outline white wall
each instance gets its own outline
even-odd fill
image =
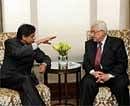
[[[120,22],[119,23],[120,29],[126,29],[130,28],[130,0],[120,0],[120,20],[119,18]]]
[[[3,20],[4,32],[12,32],[16,31],[17,27],[23,23],[30,23],[30,0],[2,0],[3,8]]]
[[[110,29],[126,29],[130,28],[130,8],[129,10],[130,4],[130,0],[97,0],[97,19],[99,20],[103,20],[107,22],[109,30]]]
[[[30,23],[35,25],[38,31],[37,30],[39,36],[38,37],[46,36],[49,34],[53,34],[57,35],[57,38],[52,42],[55,43],[59,41],[66,41],[72,45],[72,48],[70,52],[69,51],[69,56],[70,60],[82,61],[82,59],[84,51],[84,42],[86,39],[86,32],[89,28],[90,24],[91,24],[97,19],[106,21],[107,24],[109,29],[119,29],[130,28],[129,21],[130,23],[130,18],[128,15],[129,12],[128,7],[128,1],[130,0],[2,0],[3,6],[3,15],[4,31],[7,32],[14,32],[20,24],[25,23]],[[45,45],[45,46],[41,45],[41,47],[46,53],[50,55],[53,60],[57,60],[57,55],[56,51],[53,50],[51,46],[49,46]]]
[[[55,43],[59,41],[66,41],[72,45],[72,48],[70,52],[69,51],[69,56],[70,60],[82,61],[82,57],[84,52],[84,41],[86,38],[86,30],[88,29],[89,25],[89,0],[50,0],[39,0],[38,3],[38,27],[39,31],[38,32],[41,36],[44,35],[53,34],[57,36],[56,40],[53,42]],[[43,48],[46,49],[52,58],[52,59],[56,60],[57,58],[57,53],[50,47],[47,46]]]
[[[90,27],[97,19],[97,0],[90,0]]]
[[[108,28],[111,29],[119,29],[119,25],[120,11],[120,0],[97,0],[97,19],[99,20],[103,20],[108,24]],[[121,0],[123,1],[125,0]]]

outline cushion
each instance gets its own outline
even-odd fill
[[[11,89],[5,88],[0,88],[0,106],[22,106],[19,94],[17,91]],[[36,87],[38,90],[41,97],[44,102],[45,102],[46,106],[51,106],[50,94],[50,90],[49,89],[46,85],[42,84],[37,85]]]
[[[111,93],[110,88],[106,87],[99,87],[99,91],[97,95],[96,96],[94,103],[94,106],[106,106],[107,103],[107,106],[118,106],[115,96]]]

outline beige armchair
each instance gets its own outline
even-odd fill
[[[99,91],[95,99],[94,106],[106,106],[107,103],[107,106],[118,106],[115,96],[110,92],[110,88],[106,87],[101,87],[100,86]],[[110,30],[106,33],[110,36],[118,37],[122,39],[123,39],[123,40],[125,44],[126,49],[128,56],[128,70],[129,80],[130,78],[130,30]],[[89,38],[89,32],[88,30],[87,41]],[[130,85],[129,88],[130,90]]]
[[[0,106],[22,106],[19,94],[17,91],[10,89],[4,88],[0,88]],[[40,84],[35,87],[38,89],[40,95],[44,102],[45,102],[46,106],[51,106],[50,94],[50,90],[47,86],[43,84]],[[1,33],[0,36],[0,64],[4,63],[3,62],[4,54],[4,41],[7,39],[9,39],[16,36],[16,33],[14,32],[9,32],[7,33]]]
[[[110,30],[108,31],[108,35],[121,38],[121,40],[122,38],[125,44],[126,49],[128,57],[128,70],[129,80],[130,78],[130,29],[128,30],[129,29],[125,30]]]

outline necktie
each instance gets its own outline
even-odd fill
[[[100,65],[100,64],[102,53],[101,49],[102,43],[101,42],[97,44],[97,47],[95,60],[95,69],[96,71],[101,70]]]

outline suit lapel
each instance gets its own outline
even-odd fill
[[[103,59],[104,59],[106,54],[107,54],[110,44],[109,43],[109,39],[110,39],[108,35],[107,38],[105,42],[102,54],[101,61],[101,65],[103,63]]]
[[[95,61],[96,51],[97,47],[97,43],[96,42],[93,42],[92,46],[91,44],[91,52],[92,50],[91,55],[91,62],[94,66]]]

